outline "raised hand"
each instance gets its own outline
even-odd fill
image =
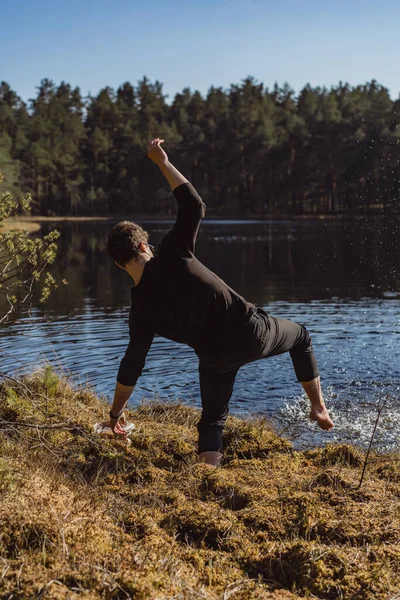
[[[160,140],[160,138],[157,138],[153,140],[148,144],[147,155],[154,163],[158,165],[163,164],[168,162],[168,157],[165,151],[161,148],[161,144],[164,143],[164,140]]]

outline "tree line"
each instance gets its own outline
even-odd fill
[[[187,87],[168,104],[160,82],[151,83],[145,76],[135,87],[126,81],[116,91],[107,86],[95,96],[83,97],[79,88],[45,79],[41,81],[35,98],[26,103],[3,81],[0,86],[0,169],[7,177],[6,185],[17,193],[31,192],[33,213],[43,215],[168,215],[175,212],[175,202],[167,184],[146,156],[147,142],[154,137],[163,138],[169,158],[195,186],[207,205],[208,215],[298,215],[356,213],[400,213],[400,98],[392,101],[388,89],[374,81],[357,86],[341,83],[330,88],[305,86],[298,94],[287,84],[269,89],[249,76],[238,85],[233,84],[226,90],[212,86],[205,97]]]

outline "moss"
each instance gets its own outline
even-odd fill
[[[362,488],[357,488],[365,455],[349,445],[334,445],[305,452],[294,451],[289,442],[279,437],[265,420],[228,419],[225,435],[225,458],[220,469],[196,462],[198,410],[176,403],[145,403],[127,414],[136,424],[130,447],[118,439],[97,438],[92,431],[93,423],[107,418],[108,407],[89,390],[71,388],[67,380],[43,370],[0,388],[0,415],[13,423],[0,429],[0,556],[4,575],[0,585],[0,598],[18,597],[69,598],[196,598],[245,600],[249,598],[279,600],[317,597],[365,600],[384,600],[397,594],[400,577],[400,480],[398,476],[398,456],[372,456]],[[71,428],[51,430],[19,427],[25,421],[40,425],[68,422]]]
[[[376,476],[391,483],[400,483],[400,463],[397,459],[393,459],[393,462],[380,465],[375,469]]]
[[[314,463],[326,466],[336,465],[353,466],[358,466],[362,465],[364,461],[364,457],[363,453],[353,446],[346,444],[327,444],[326,448],[308,451],[305,456],[312,458]]]
[[[245,421],[229,416],[226,426],[224,437],[225,455],[227,460],[239,458],[245,458],[249,459],[256,458],[266,458],[269,454],[282,452],[287,453],[292,452],[292,445],[287,441],[275,434],[271,427],[264,420]]]
[[[0,492],[4,492],[8,489],[13,488],[16,484],[12,467],[11,462],[6,460],[0,456]]]

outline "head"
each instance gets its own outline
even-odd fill
[[[113,226],[109,232],[106,241],[106,250],[117,265],[126,270],[127,265],[132,260],[137,261],[140,257],[142,253],[147,255],[151,252],[148,246],[148,233],[142,229],[142,227],[130,221],[123,221]]]

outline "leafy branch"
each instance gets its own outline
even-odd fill
[[[40,303],[45,302],[53,290],[57,289],[58,285],[52,275],[47,269],[54,261],[56,257],[57,247],[56,241],[60,235],[56,229],[43,237],[31,238],[26,231],[18,231],[14,229],[6,231],[1,231],[5,221],[9,218],[30,210],[32,198],[29,192],[16,201],[8,191],[0,196],[0,324],[5,323],[16,308],[24,306],[31,301],[36,285],[41,284],[41,290]],[[0,173],[0,184],[4,178]],[[62,284],[68,283],[63,279]]]

